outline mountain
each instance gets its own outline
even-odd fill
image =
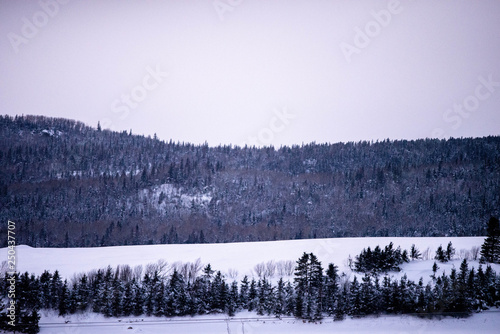
[[[498,216],[500,205],[500,136],[441,140],[433,139],[325,144],[312,143],[307,145],[275,148],[238,147],[229,145],[213,147],[160,140],[154,138],[93,128],[77,121],[36,116],[0,116],[0,220],[16,221],[16,242],[36,247],[80,247],[137,244],[256,241],[312,238],[374,236],[465,236],[484,235],[486,223],[491,215]],[[0,233],[6,233],[7,224],[1,224]]]

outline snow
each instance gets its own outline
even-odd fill
[[[186,208],[190,208],[193,202],[200,207],[205,207],[208,205],[212,198],[209,193],[203,193],[189,194],[183,193],[184,189],[175,187],[174,185],[166,183],[147,189],[142,190],[139,197],[142,200],[146,200],[150,201],[154,208],[160,212],[165,212],[169,204],[178,205]],[[163,192],[164,199],[160,202],[160,197]]]
[[[222,315],[214,315],[178,318],[133,317],[127,318],[106,318],[101,315],[95,314],[75,315],[63,318],[59,317],[53,312],[42,314],[42,319],[40,323],[41,333],[67,333],[80,334],[93,333],[97,334],[104,333],[174,333],[178,334],[189,333],[214,333],[249,334],[286,333],[303,334],[340,333],[360,333],[385,334],[396,333],[400,334],[443,333],[471,333],[479,331],[483,333],[497,333],[500,326],[500,314],[496,309],[477,314],[465,319],[451,318],[444,318],[440,320],[421,319],[413,316],[391,316],[369,317],[357,319],[348,318],[342,321],[334,321],[330,319],[325,319],[320,323],[306,323],[293,318],[286,318],[280,319],[269,317],[257,317],[254,313],[242,312],[232,319]]]
[[[392,274],[398,277],[406,273],[409,279],[417,280],[421,277],[428,281],[436,249],[442,244],[444,248],[451,241],[457,253],[455,260],[447,263],[439,263],[439,272],[446,271],[448,275],[453,265],[458,269],[461,261],[458,257],[460,250],[470,250],[474,247],[480,247],[484,240],[483,237],[389,238],[343,238],[237,243],[215,244],[192,244],[148,245],[84,248],[34,248],[22,245],[16,247],[18,271],[40,274],[45,270],[54,271],[58,269],[62,277],[70,279],[74,274],[112,266],[127,264],[133,267],[163,260],[170,264],[178,262],[194,262],[199,258],[204,265],[210,263],[213,269],[227,273],[232,272],[236,279],[240,279],[245,275],[256,276],[253,269],[257,264],[273,260],[276,262],[289,260],[295,262],[304,252],[316,254],[325,268],[329,262],[339,266],[339,271],[351,274],[347,261],[349,255],[353,258],[368,246],[373,248],[378,245],[382,247],[392,242],[403,249],[409,249],[413,243],[423,253],[428,247],[431,260],[417,260],[404,265],[402,272]],[[7,259],[7,248],[1,248],[0,259]],[[478,267],[478,261],[470,261],[470,266]],[[500,265],[492,265],[495,271],[500,273]]]
[[[353,259],[363,248],[379,246],[383,247],[391,242],[408,251],[413,243],[423,253],[428,249],[428,259],[413,261],[403,265],[402,272],[390,274],[396,277],[406,274],[409,279],[416,281],[422,276],[425,282],[429,281],[435,252],[440,245],[444,247],[451,241],[456,251],[455,259],[447,263],[438,263],[440,268],[438,274],[444,270],[448,275],[453,267],[458,269],[462,258],[474,247],[480,247],[485,237],[394,238],[390,238],[343,238],[218,244],[145,245],[90,248],[34,248],[22,245],[16,247],[17,271],[40,275],[45,270],[53,271],[58,270],[63,278],[71,279],[75,274],[109,266],[114,267],[125,264],[132,266],[154,263],[162,260],[172,264],[180,262],[194,262],[199,258],[204,265],[210,263],[213,269],[226,273],[229,282],[233,279],[239,280],[245,275],[257,277],[253,269],[255,265],[272,261],[295,261],[305,252],[316,254],[325,267],[332,262],[350,277],[357,274],[350,271],[347,260],[349,256]],[[43,314],[41,322],[42,333],[162,333],[166,331],[174,333],[244,333],[263,333],[331,333],[443,333],[447,332],[462,333],[470,333],[480,329],[482,333],[497,333],[500,326],[500,312],[494,309],[465,319],[445,318],[441,320],[429,320],[408,316],[383,316],[375,318],[349,319],[339,322],[334,322],[330,319],[325,319],[322,324],[309,324],[292,318],[280,320],[263,318],[242,323],[241,318],[256,318],[255,314],[240,312],[235,319],[228,322],[225,315],[198,316],[193,318],[168,319],[162,318],[130,318],[126,319],[106,318],[97,314],[73,315],[65,319],[49,313]],[[7,259],[7,248],[1,248],[0,259]],[[476,261],[469,261],[469,268],[480,264]],[[495,271],[500,273],[500,265],[492,265]],[[101,323],[97,328],[88,322],[97,322]]]

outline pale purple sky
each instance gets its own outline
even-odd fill
[[[471,137],[500,134],[500,0],[395,1],[231,0],[188,1],[60,0],[24,1],[0,0],[0,114],[34,114],[77,119],[95,127],[99,120],[104,127],[148,135],[156,134],[161,139],[214,145],[223,144],[289,145],[302,143],[439,137]]]

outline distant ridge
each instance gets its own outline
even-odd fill
[[[17,222],[17,243],[40,247],[74,247],[137,244],[222,242],[360,236],[471,236],[484,234],[483,229],[490,215],[498,216],[500,207],[500,136],[441,140],[433,139],[325,144],[314,144],[276,148],[194,145],[187,143],[164,142],[153,138],[95,129],[77,121],[39,116],[10,117],[0,116],[0,214],[2,221],[13,220]],[[0,231],[6,232],[4,223]]]

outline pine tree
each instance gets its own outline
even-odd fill
[[[56,270],[52,276],[51,282],[50,285],[50,296],[51,294],[50,307],[48,308],[52,308],[54,309],[59,307],[60,295],[61,297],[63,283],[58,271]]]
[[[177,272],[175,269],[170,279],[169,290],[169,298],[171,302],[171,306],[173,314],[179,316],[187,314],[187,305],[188,301],[185,282],[182,275]]]
[[[307,298],[306,298],[309,288],[310,273],[309,262],[309,254],[303,253],[302,257],[297,261],[297,265],[295,269],[295,275],[294,282],[295,280],[296,302],[295,300],[296,307],[294,315],[298,318],[302,318],[307,317]]]
[[[326,272],[325,279],[325,292],[324,311],[329,315],[333,315],[335,310],[335,306],[338,287],[338,268],[332,263],[330,263]]]
[[[122,310],[123,316],[128,316],[132,315],[134,309],[133,298],[134,297],[133,293],[133,289],[132,287],[135,281],[135,279],[131,280],[133,281],[126,282],[125,287],[123,298],[123,306]]]
[[[485,281],[486,303],[489,308],[490,307],[494,306],[499,299],[500,296],[496,296],[497,288],[497,279],[495,273],[490,265],[487,265],[484,276],[485,276]]]
[[[227,311],[228,316],[233,317],[239,309],[239,302],[238,285],[236,281],[233,281],[230,288],[228,296]]]
[[[265,314],[270,315],[274,312],[276,300],[275,302],[275,295],[274,291],[275,289],[272,285],[270,281],[264,278],[262,281],[261,289],[262,293],[261,303],[263,304],[263,310]]]
[[[294,312],[295,308],[295,292],[293,287],[291,283],[288,281],[285,286],[285,298],[284,311],[287,316],[291,316]]]
[[[356,275],[350,285],[349,298],[349,314],[356,317],[357,316],[361,315],[361,304],[360,285],[358,281]]]
[[[446,257],[447,261],[451,261],[455,253],[455,249],[452,246],[451,240],[447,246],[446,253]]]
[[[296,302],[296,317],[312,320],[318,320],[322,318],[323,302],[323,270],[321,264],[313,253],[308,254],[304,253],[301,258],[297,261],[297,265],[295,269],[295,276],[294,280],[296,285],[296,293],[297,297]]]
[[[360,295],[361,303],[359,309],[359,315],[368,315],[374,313],[375,308],[374,305],[374,296],[375,298],[374,288],[371,279],[371,277],[366,273],[362,279],[360,290]]]
[[[134,294],[133,301],[133,311],[132,311],[134,316],[139,316],[143,314],[144,312],[144,289],[142,285],[138,282],[133,281],[132,284],[133,296]]]
[[[256,282],[253,278],[250,284],[248,300],[248,311],[252,311],[256,309],[258,302],[258,298],[257,300],[258,294],[256,284]]]
[[[153,315],[158,317],[160,316],[164,316],[166,312],[166,297],[165,299],[166,290],[164,282],[160,280],[157,284],[156,290],[154,298],[154,304],[155,306],[153,311]],[[182,309],[182,313],[183,312],[187,305],[183,305]]]
[[[447,262],[448,260],[448,258],[446,254],[441,245],[437,248],[436,254],[434,259],[439,261],[442,262]]]
[[[225,313],[227,303],[228,287],[224,280],[220,271],[218,271],[215,276],[212,283],[210,293],[213,299],[211,307],[210,306],[211,311],[219,313]]]
[[[86,274],[83,274],[79,281],[77,288],[77,298],[76,302],[77,302],[76,306],[77,310],[82,311],[86,311],[88,307],[90,295],[88,283],[88,278]]]
[[[387,307],[393,311],[391,312],[397,314],[401,313],[402,303],[402,295],[401,290],[399,284],[397,280],[395,280],[391,283],[390,298],[389,307]]]
[[[420,251],[416,248],[415,244],[412,244],[410,251],[410,257],[412,260],[416,260],[420,259],[422,255],[421,255]]]
[[[313,320],[322,320],[322,315],[324,298],[323,293],[323,284],[324,280],[323,273],[323,269],[321,263],[313,253],[310,253],[311,279],[310,284],[311,288],[310,289],[308,305],[311,310],[309,316]]]
[[[488,222],[487,229],[487,236],[481,248],[481,262],[483,263],[487,262],[494,263],[500,263],[500,227],[499,220],[495,217],[491,217]]]
[[[245,275],[242,281],[241,282],[239,297],[239,303],[243,309],[248,309],[249,295],[248,297],[249,291],[249,285],[248,276]]]
[[[348,285],[347,283],[344,283],[341,290],[339,290],[337,298],[337,304],[335,310],[334,320],[339,321],[344,319],[350,308],[349,300],[350,300]]]
[[[41,308],[50,309],[52,305],[52,297],[50,291],[50,285],[52,278],[52,276],[46,269],[42,274],[39,279],[40,283],[40,294],[39,296]]]
[[[281,317],[285,312],[285,297],[286,299],[285,292],[285,285],[282,277],[279,279],[274,298],[275,302],[274,309],[274,314],[277,318],[281,318]]]
[[[63,316],[69,313],[69,293],[66,279],[63,284],[61,289],[61,293],[59,299],[59,303],[58,308],[59,312],[59,316]]]
[[[115,279],[113,282],[112,300],[111,307],[111,315],[114,317],[118,317],[122,315],[123,311],[123,294],[122,290],[123,288],[121,280]]]
[[[439,267],[436,262],[434,262],[432,268],[433,275],[432,273],[431,278],[436,279],[436,275],[437,271],[439,268]]]

